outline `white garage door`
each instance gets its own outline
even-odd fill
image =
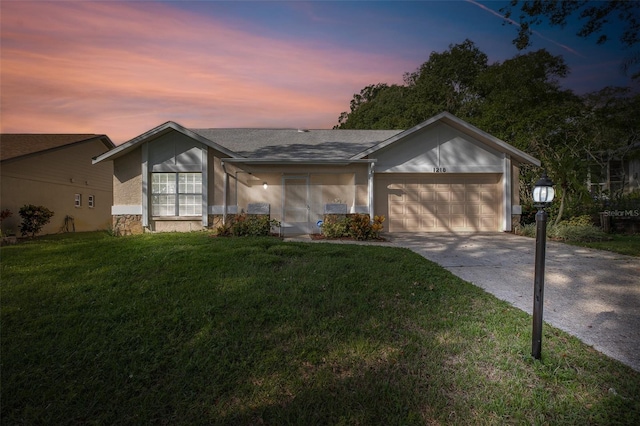
[[[386,228],[390,232],[436,232],[457,231],[462,232],[477,231],[499,231],[501,216],[501,195],[500,174],[428,174],[418,175],[396,174],[377,174],[376,179],[375,195],[376,199],[376,214],[385,214],[387,218]]]

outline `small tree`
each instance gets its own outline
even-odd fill
[[[21,235],[26,236],[24,235],[30,234],[32,238],[41,230],[43,226],[50,222],[50,219],[55,213],[43,206],[25,205],[19,209],[19,213],[22,218],[21,229]]]

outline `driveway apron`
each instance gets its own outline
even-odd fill
[[[640,372],[640,259],[608,252],[572,246],[549,241],[547,245],[546,258],[543,319],[546,323],[570,333],[597,350],[635,369]],[[386,235],[393,246],[408,248],[426,258],[439,264],[457,276],[478,286],[497,297],[530,314],[533,308],[533,298],[535,239],[509,234],[401,234]]]

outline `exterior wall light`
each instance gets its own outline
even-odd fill
[[[553,183],[544,172],[541,178],[536,182],[533,193],[534,206],[538,208],[536,215],[536,241],[535,264],[534,289],[533,323],[532,342],[532,357],[536,359],[541,359],[542,339],[544,284],[546,241],[546,229],[548,214],[543,208],[553,201],[555,194]]]
[[[268,186],[267,182],[263,182],[263,187],[265,190],[269,187]]]

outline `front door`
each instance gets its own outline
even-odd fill
[[[283,199],[283,219],[281,225],[284,235],[305,234],[310,232],[310,228],[309,219],[310,215],[309,196],[309,180],[308,176],[285,176],[283,179],[284,194]]]

